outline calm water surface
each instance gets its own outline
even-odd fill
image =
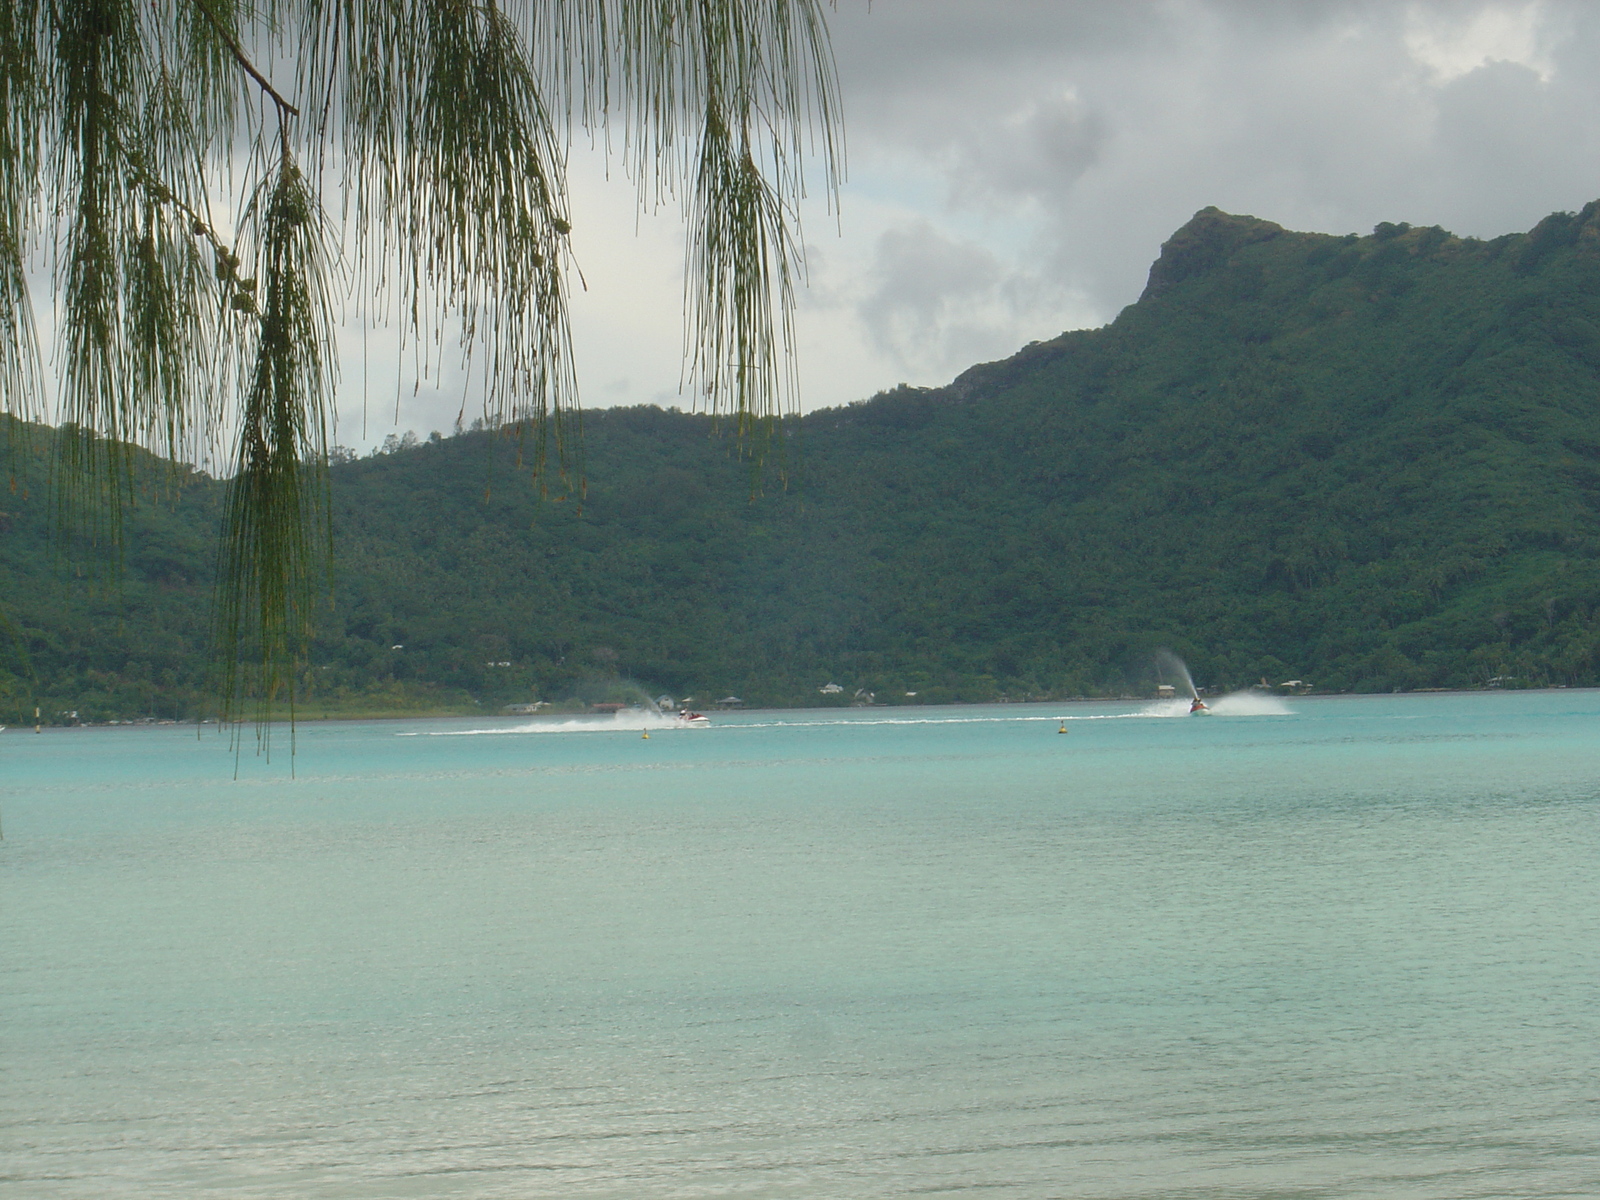
[[[1595,1197],[1600,1191],[1600,692],[1292,700],[1286,714],[1157,719],[1128,704],[736,715],[703,730],[585,731],[547,720],[304,726],[296,761],[235,761],[218,740],[177,729],[6,731],[0,747],[0,1195],[7,1197],[627,1197],[1346,1198]]]

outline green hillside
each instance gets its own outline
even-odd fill
[[[323,638],[306,678],[307,712],[498,707],[506,702],[600,693],[630,679],[647,691],[773,704],[819,703],[826,682],[898,703],[1119,693],[1145,683],[1155,648],[1170,645],[1214,688],[1301,677],[1325,691],[1600,683],[1600,204],[1489,243],[1390,224],[1363,238],[1292,233],[1266,222],[1204,210],[1164,246],[1143,298],[1103,329],[1068,334],[967,372],[945,389],[901,389],[792,423],[781,469],[768,465],[752,500],[750,470],[703,417],[643,408],[585,416],[586,497],[544,502],[515,464],[514,439],[483,433],[444,438],[335,467],[337,564]],[[19,482],[0,517],[0,582],[34,674],[7,650],[3,722],[37,691],[51,705],[101,717],[191,713],[199,699],[215,483],[155,471],[131,525],[121,594],[76,578],[50,558],[42,436],[14,459]]]
[[[106,529],[79,520],[67,538],[57,512],[63,493],[51,471],[55,431],[0,417],[0,659],[0,724],[18,723],[41,704],[47,721],[67,710],[81,710],[84,719],[192,714],[203,707],[213,544],[218,483],[133,449],[128,481],[134,499],[120,553]]]

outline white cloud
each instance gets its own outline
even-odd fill
[[[1554,73],[1548,15],[1544,3],[1535,1],[1518,5],[1486,4],[1473,9],[1443,8],[1433,5],[1412,4],[1408,8],[1404,43],[1411,56],[1440,82],[1447,83],[1490,63],[1510,63],[1529,68],[1547,83]]]

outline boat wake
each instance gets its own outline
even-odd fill
[[[1282,698],[1255,689],[1247,689],[1226,695],[1208,704],[1212,714],[1227,716],[1273,716],[1292,715],[1293,711]]]
[[[1068,723],[1190,716],[1190,700],[1161,700],[1127,712],[1038,715],[974,716],[953,715],[804,717],[791,719],[736,720],[725,723],[683,720],[676,715],[637,710],[623,711],[611,716],[537,719],[526,723],[492,728],[406,731],[395,734],[402,737],[451,737],[636,732],[715,728],[725,731],[789,728],[948,725],[962,724]],[[1208,702],[1209,714],[1220,716],[1292,716],[1292,710],[1278,697],[1247,689]]]
[[[512,726],[451,730],[406,731],[395,735],[410,737],[447,737],[579,733],[653,732],[659,730],[705,728],[705,721],[692,722],[683,720],[674,714],[665,714],[643,710],[624,710],[608,716],[570,718],[566,719],[546,718]]]
[[[1292,715],[1293,711],[1281,698],[1251,688],[1206,701],[1206,715],[1227,716],[1275,716]],[[1187,717],[1191,715],[1191,701],[1181,698],[1154,702],[1133,715],[1157,718]]]

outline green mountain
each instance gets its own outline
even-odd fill
[[[1600,203],[1488,242],[1386,223],[1364,238],[1294,233],[1264,221],[1203,210],[1164,246],[1142,297],[1107,327],[1041,342],[936,389],[903,388],[790,423],[781,460],[754,474],[706,418],[646,408],[593,412],[584,417],[585,497],[546,500],[517,467],[513,437],[470,433],[345,463],[333,469],[337,549],[332,599],[305,683],[308,712],[434,706],[478,707],[624,688],[772,704],[820,703],[824,683],[896,703],[1120,693],[1150,680],[1154,650],[1170,646],[1213,688],[1300,677],[1325,690],[1600,684]],[[192,712],[198,700],[215,483],[187,475],[132,516],[121,592],[75,578],[51,561],[41,448],[20,461],[0,544],[5,606],[34,672],[27,677],[14,647],[0,682],[0,721],[37,693],[54,706],[102,716]]]

